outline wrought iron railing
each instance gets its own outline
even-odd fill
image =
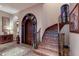
[[[42,28],[40,28],[37,33],[37,46],[38,46],[40,42],[40,39],[41,35],[40,37],[41,29]]]
[[[62,28],[60,29],[62,23],[61,18],[61,14],[58,19],[58,45],[59,51],[59,55],[62,56],[64,55],[64,47],[63,49],[64,45],[65,33],[61,33]]]
[[[64,56],[64,52],[65,40],[65,36],[66,34],[61,32],[63,27],[66,23],[61,21],[61,14],[58,19],[58,43],[59,47],[58,45],[59,50],[59,54],[60,56]],[[61,26],[61,24],[62,24],[62,25]]]
[[[64,55],[64,44],[65,34],[64,33],[60,33],[59,36],[58,43],[59,41],[59,55],[62,56]]]

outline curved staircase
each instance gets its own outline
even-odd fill
[[[56,25],[58,24],[54,25],[48,28],[45,32],[43,37],[43,41],[38,45],[38,49],[34,49],[33,51],[38,54],[42,56],[58,56],[58,25]]]

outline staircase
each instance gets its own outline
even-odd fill
[[[43,41],[39,44],[38,49],[34,49],[33,51],[38,54],[42,56],[58,56],[58,28],[57,23],[56,25],[49,27],[45,32],[44,36],[43,37]]]

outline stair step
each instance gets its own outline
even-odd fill
[[[57,42],[58,40],[59,39],[54,39],[48,38],[50,39],[43,39],[43,41],[52,41]]]
[[[58,34],[54,34],[48,33],[50,34],[46,33],[45,36],[56,36],[57,38]]]
[[[40,48],[38,49],[34,49],[33,51],[38,54],[44,56],[58,56],[58,53],[53,51],[54,52],[44,49]]]
[[[47,35],[42,38],[46,38],[47,39],[48,38],[55,39],[59,38],[56,36],[52,36],[48,35],[50,36]]]
[[[47,36],[47,35],[42,38],[47,38],[56,39],[59,37],[57,36],[49,36],[51,35]]]
[[[46,45],[56,45],[57,47],[58,43],[52,42],[43,42],[39,44]]]
[[[58,52],[58,46],[54,46],[46,45],[39,45],[38,48],[40,48],[52,51]]]
[[[42,41],[53,42],[58,42],[57,38],[56,40],[54,39],[45,39]]]
[[[50,39],[48,38],[55,40],[57,40],[59,38],[57,37],[58,38],[54,37],[46,36],[42,38],[45,39]]]
[[[48,43],[43,42],[45,43],[41,43],[38,45],[45,46],[49,46],[58,47],[58,44],[54,44]]]
[[[43,41],[48,41],[46,42],[51,41],[58,42],[58,39],[57,39],[45,38],[47,39],[43,39]]]
[[[41,44],[43,44],[54,45],[58,45],[58,43],[54,42],[45,42]]]
[[[43,43],[53,45],[54,44],[58,44],[58,42],[56,41],[43,41]]]

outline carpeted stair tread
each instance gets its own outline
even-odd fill
[[[34,52],[41,55],[52,56],[58,56],[58,28],[59,27],[55,26],[53,27],[52,27],[45,31],[45,33],[43,37],[43,41],[38,45],[38,49],[34,49]]]
[[[54,46],[58,46],[58,44],[56,44],[52,43],[54,44],[45,42],[43,43],[41,43],[37,46],[42,45],[47,45]]]
[[[57,39],[53,39],[47,38],[42,41],[44,42],[53,42],[51,43],[56,42],[58,43]]]
[[[40,55],[47,56],[58,56],[58,53],[54,51],[53,52],[45,49],[40,48],[38,49],[34,49],[33,51],[38,54]]]
[[[43,42],[45,43],[40,43],[43,44],[54,45],[58,45],[57,42]]]
[[[47,50],[54,51],[58,52],[58,47],[53,45],[54,46],[46,45],[39,45],[38,48],[42,48]]]
[[[49,44],[50,42],[51,45],[56,44],[58,44],[58,41],[54,40],[53,41],[49,40],[44,40],[43,43]]]

